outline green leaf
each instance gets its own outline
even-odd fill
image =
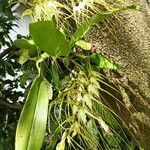
[[[74,55],[79,58],[82,59],[86,59],[88,57],[86,55],[81,53],[75,52]]]
[[[59,75],[57,67],[55,63],[55,62],[52,61],[51,66],[52,77],[54,84],[55,87],[58,87],[59,81],[60,83],[59,76]]]
[[[30,74],[29,71],[27,71],[21,76],[20,77],[20,86],[23,87],[28,79],[29,79]]]
[[[103,54],[99,53],[93,53],[90,57],[91,62],[93,62],[98,68],[109,69],[113,70],[117,70],[121,68],[121,66],[112,61],[108,60]]]
[[[21,54],[19,58],[19,62],[22,66],[29,58],[29,50],[27,49],[23,49]]]
[[[70,63],[70,59],[67,57],[66,56],[63,60],[63,62],[66,68],[68,68]]]
[[[104,11],[94,15],[88,20],[86,21],[77,28],[70,41],[70,47],[72,47],[74,43],[82,38],[91,28],[91,27],[99,22],[101,22],[108,17],[112,16],[113,15],[118,12],[119,12],[123,10],[129,9],[133,10],[137,10],[139,8],[135,6],[137,5],[131,5],[118,9],[113,9],[110,11]]]
[[[59,139],[59,135],[61,130],[60,129],[59,127],[57,130],[56,128],[56,130],[52,136],[51,141],[47,148],[45,149],[48,150],[54,150],[55,147]]]
[[[54,21],[41,21],[39,22],[30,24],[29,28],[30,32],[31,35],[36,45],[42,50],[46,52],[51,56],[66,56],[68,55],[70,51],[69,48],[69,44],[66,40],[63,34],[58,30],[57,29],[53,22]]]
[[[78,41],[74,44],[82,49],[87,50],[91,50],[92,46],[92,44],[83,40],[80,40]]]
[[[22,111],[21,114],[17,127],[16,136],[15,146],[15,150],[40,150],[42,145],[45,133],[46,128],[47,116],[49,99],[52,99],[52,88],[46,80],[41,77],[37,77],[33,82],[30,90],[27,97],[26,102]]]
[[[90,29],[93,25],[101,21],[102,21],[109,16],[113,15],[115,12],[115,11],[108,11],[104,12],[101,12],[97,14],[92,16],[89,20],[85,21],[84,23],[79,26],[73,35],[70,42],[70,46],[72,46],[72,44],[73,44],[77,41],[81,39]]]
[[[35,49],[30,50],[32,49],[21,49],[21,54],[19,58],[19,63],[22,65],[31,58],[33,58],[37,56],[37,50]]]
[[[36,49],[36,45],[34,44],[33,40],[22,39],[18,39],[14,41],[13,45],[14,45],[19,48],[28,49]]]

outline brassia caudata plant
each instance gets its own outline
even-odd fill
[[[131,150],[135,148],[138,144],[134,136],[127,127],[124,122],[107,104],[107,100],[104,99],[103,94],[105,93],[114,98],[117,103],[120,101],[102,86],[105,86],[119,93],[119,89],[115,88],[115,86],[111,86],[104,75],[99,72],[105,69],[110,70],[117,70],[121,67],[114,62],[107,59],[102,53],[92,53],[92,44],[84,40],[84,37],[92,26],[121,11],[128,9],[136,9],[136,6],[132,5],[121,8],[110,9],[104,1],[88,1],[84,0],[76,5],[76,2],[72,0],[67,4],[62,4],[54,0],[54,1],[39,0],[37,1],[23,2],[31,8],[24,12],[24,15],[31,14],[34,22],[29,25],[30,39],[17,39],[14,43],[15,46],[21,49],[21,54],[19,60],[20,64],[28,63],[30,61],[34,61],[37,68],[37,75],[31,84],[26,100],[17,125],[15,147],[16,150],[38,150],[42,149],[51,150],[74,150],[78,149],[85,150],[113,149],[116,150],[124,148],[124,149]],[[79,12],[83,13],[85,16],[89,9],[90,15],[82,22],[82,16]],[[101,6],[105,6],[105,10],[99,12],[97,5]],[[64,16],[64,20],[61,24],[62,16]],[[123,103],[119,103],[125,107]]]

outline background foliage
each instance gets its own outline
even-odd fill
[[[32,15],[34,23],[30,24],[30,37],[21,37],[12,43],[11,40],[7,43],[5,39],[10,39],[8,35],[9,31],[12,27],[16,19],[11,11],[11,6],[4,2],[3,8],[7,7],[8,14],[2,9],[3,14],[4,24],[0,25],[3,29],[7,26],[9,27],[2,31],[2,45],[8,45],[12,51],[8,51],[4,57],[2,57],[0,65],[1,73],[1,85],[0,106],[1,110],[0,114],[2,118],[1,122],[2,129],[0,134],[1,138],[0,149],[14,149],[15,129],[20,115],[16,133],[16,149],[37,149],[55,149],[59,150],[68,149],[124,149],[138,149],[138,144],[134,136],[125,123],[114,111],[109,105],[109,99],[111,96],[116,104],[121,106],[129,112],[125,105],[118,100],[111,92],[113,90],[120,94],[119,88],[108,80],[105,76],[104,70],[116,70],[121,67],[114,62],[106,58],[102,53],[91,53],[91,44],[84,40],[84,36],[94,24],[125,9],[137,9],[134,5],[110,10],[103,4],[98,2],[104,12],[97,13],[97,7],[91,10],[87,21],[78,20],[82,16],[75,14],[76,19],[70,18],[72,23],[68,26],[70,20],[66,20],[61,29],[59,17],[56,12],[60,9],[55,9],[53,16],[49,16],[42,12],[37,15],[37,10],[44,9],[47,1],[40,2],[33,1],[33,5],[25,2],[25,4],[31,6],[23,15]],[[67,6],[56,3],[61,10],[65,10],[63,16],[68,13],[72,13]],[[20,85],[24,89],[23,92],[17,90]],[[8,75],[12,76],[14,80],[8,79]],[[17,72],[21,72],[23,76],[18,76]],[[48,99],[51,100],[48,106]],[[22,102],[18,99],[22,97]],[[43,116],[39,115],[43,111]],[[71,26],[73,21],[74,27]],[[18,55],[19,56],[19,63],[18,64]],[[22,107],[25,102],[24,109]],[[38,128],[41,128],[40,133]],[[86,15],[86,12],[82,15]],[[21,109],[22,111],[20,116]],[[47,119],[47,128],[46,126]]]

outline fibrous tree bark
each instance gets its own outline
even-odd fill
[[[139,127],[140,135],[138,135],[135,133],[137,137],[141,142],[144,149],[149,150],[150,136],[150,93],[150,10],[149,1],[143,0],[134,1],[126,0],[130,3],[136,4],[140,7],[140,11],[126,11],[119,14],[109,19],[95,27],[88,33],[87,39],[94,45],[93,50],[99,51],[105,54],[109,57],[117,62],[123,67],[120,72],[121,76],[120,81],[121,88],[123,95],[123,101],[127,104],[130,110],[133,105],[136,110],[131,109],[133,116],[131,118],[135,119]],[[133,120],[128,120],[126,115],[129,114],[120,113],[121,117],[125,119],[125,120],[129,122]],[[118,112],[124,110],[118,110]]]

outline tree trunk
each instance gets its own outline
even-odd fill
[[[131,110],[132,106],[136,107],[136,111],[132,110],[133,116],[132,116],[136,121],[139,127],[141,135],[136,134],[138,138],[141,142],[144,150],[150,150],[150,145],[149,147],[150,139],[150,81],[150,9],[149,0],[135,0],[135,3],[132,1],[133,4],[138,4],[142,10],[138,11],[126,11],[109,19],[95,27],[92,28],[87,37],[88,40],[92,42],[94,46],[93,49],[94,50],[102,52],[112,59],[121,64],[123,68],[121,74],[123,75],[121,79],[121,87],[123,94],[123,99]],[[128,118],[124,120],[129,121]],[[127,2],[131,2],[130,0]]]

